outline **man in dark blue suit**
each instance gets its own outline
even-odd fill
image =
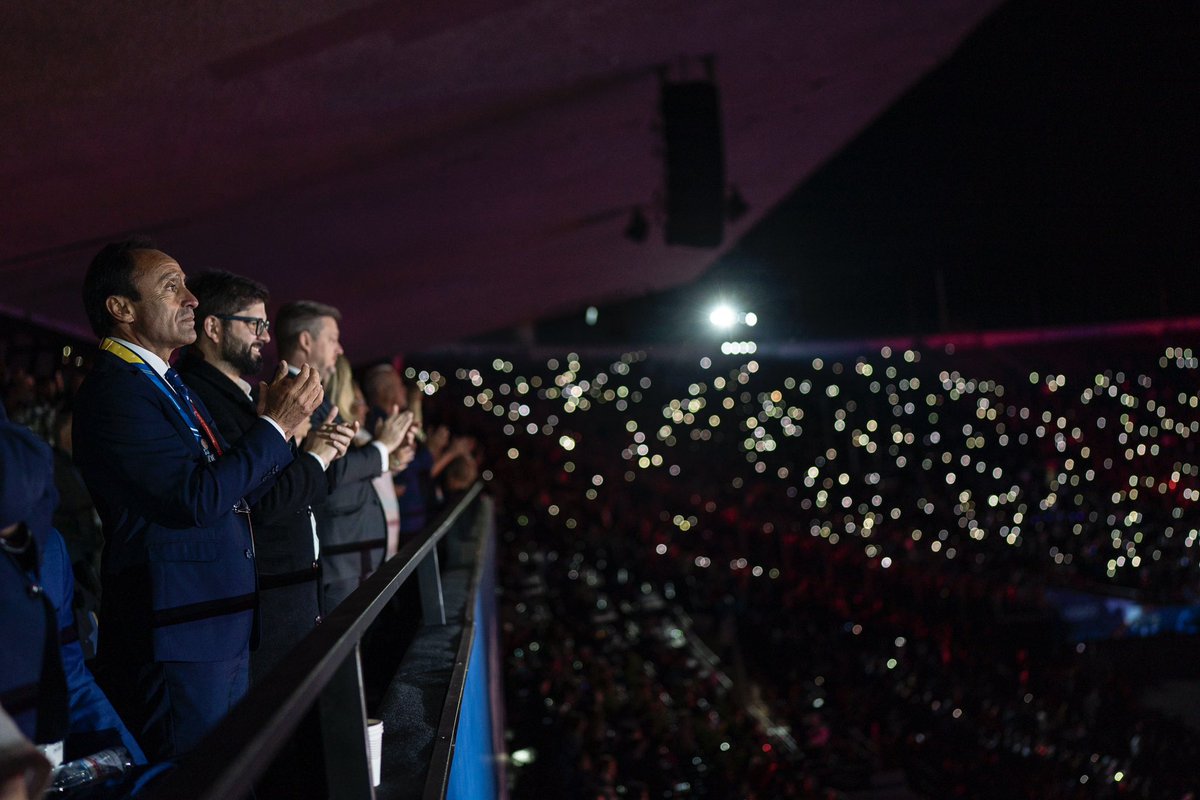
[[[240,699],[248,686],[248,656],[256,598],[254,548],[247,508],[293,458],[288,440],[323,400],[319,377],[311,368],[289,377],[284,364],[270,386],[263,384],[264,412],[236,445],[230,446],[218,432],[203,404],[191,394],[167,361],[176,349],[194,341],[195,297],[188,291],[180,264],[147,242],[134,239],[105,246],[93,260],[84,279],[83,302],[92,328],[102,339],[96,363],[79,390],[75,405],[74,458],[95,500],[104,527],[103,588],[97,672],[114,704],[153,760],[187,752]]]

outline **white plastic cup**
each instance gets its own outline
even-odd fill
[[[373,786],[378,787],[381,783],[382,750],[383,724],[381,720],[367,718],[368,750]]]

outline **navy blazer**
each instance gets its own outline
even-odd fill
[[[136,367],[102,350],[76,397],[73,430],[75,460],[94,499],[104,527],[100,656],[125,661],[218,661],[236,657],[248,648],[254,612],[255,592],[254,546],[245,515],[234,512],[242,498],[252,503],[293,456],[288,444],[270,422],[259,419],[235,446],[220,440],[224,454],[211,463],[171,401]],[[215,430],[201,400],[196,405]]]

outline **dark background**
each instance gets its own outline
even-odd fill
[[[534,337],[542,343],[675,342],[714,335],[705,317],[719,296],[759,315],[760,325],[729,336],[773,341],[1053,326],[1200,314],[1200,286],[1194,277],[1200,246],[1200,3],[1140,4],[1015,2],[1005,5],[974,32],[948,61],[936,69],[775,209],[699,281],[679,289],[600,308],[596,326],[586,326],[583,311],[537,324]]]

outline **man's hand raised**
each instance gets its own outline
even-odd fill
[[[377,423],[374,433],[375,440],[383,444],[389,453],[395,451],[404,441],[405,436],[414,423],[414,414],[410,411],[399,412],[399,407],[394,405],[391,410],[391,414]]]
[[[327,465],[338,458],[344,456],[358,429],[358,422],[351,425],[335,423],[338,409],[334,406],[323,424],[311,431],[305,440],[303,447],[304,451],[317,454]]]
[[[394,473],[403,472],[415,460],[416,452],[416,444],[407,441],[389,456],[389,470]]]
[[[260,383],[260,396],[262,404],[262,413],[276,422],[284,431],[286,437],[290,439],[321,403],[325,395],[318,372],[306,363],[297,375],[290,377],[286,361],[281,361],[273,381],[269,384]]]

